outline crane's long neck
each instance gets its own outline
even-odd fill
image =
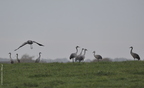
[[[39,60],[41,56],[41,55],[39,52]]]
[[[17,55],[17,61],[18,59],[18,53]]]
[[[86,51],[85,49],[83,56],[85,56],[86,52]]]
[[[93,53],[94,55],[95,57],[95,52]]]
[[[76,48],[76,55],[78,52],[78,48]]]
[[[9,59],[13,59],[11,57],[11,53],[9,57],[11,58]]]
[[[83,49],[82,49],[80,54],[78,55],[81,55],[83,51]]]
[[[133,51],[132,53],[133,48],[131,48],[130,52],[132,55]]]

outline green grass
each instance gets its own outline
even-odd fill
[[[3,64],[4,66],[4,81],[3,85],[0,85],[0,88],[143,88],[144,86],[144,61],[126,61],[124,62],[112,62],[84,63],[36,63],[23,63],[17,64],[19,63],[13,64]]]

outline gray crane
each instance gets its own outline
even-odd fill
[[[40,46],[45,46],[35,41],[29,40],[25,42],[20,46],[16,49],[13,51],[15,51],[27,44],[29,44],[31,48],[32,49],[33,49],[32,44],[35,43],[39,45]]]
[[[81,48],[78,46],[76,46],[76,52],[71,54],[69,58],[71,60],[72,58],[73,62],[74,64],[74,59],[77,55],[78,51],[78,48]]]
[[[76,56],[75,61],[76,63],[77,59],[78,61],[81,56],[84,49],[83,47],[79,55]]]
[[[79,62],[79,63],[85,59],[86,50],[87,51],[89,50],[85,49],[84,50],[84,54],[82,55],[78,58]]]
[[[102,56],[100,55],[95,55],[95,51],[93,51],[94,55],[94,56],[98,61],[99,63],[99,59],[102,59]]]
[[[39,56],[35,61],[35,63],[39,63],[40,62],[41,52],[39,52]]]
[[[18,54],[16,54],[17,59],[18,63],[20,63],[20,59],[18,58]]]
[[[9,53],[9,57],[10,57],[11,64],[15,63],[14,62],[11,57],[11,53]]]
[[[135,60],[136,59],[140,60],[140,56],[136,53],[132,52],[133,48],[131,45],[130,49],[131,47],[130,53],[134,59]]]

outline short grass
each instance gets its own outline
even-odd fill
[[[3,64],[4,66],[4,80],[3,85],[0,85],[0,88],[144,88],[144,61],[125,61],[123,62],[102,62],[84,63],[86,62],[80,63],[23,63],[17,64],[19,63],[13,64]]]

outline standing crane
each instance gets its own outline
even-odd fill
[[[98,61],[99,63],[99,59],[102,59],[102,56],[100,55],[95,55],[95,51],[93,51],[94,55],[94,56]]]
[[[18,58],[18,54],[16,54],[17,59],[18,63],[20,63],[20,59]]]
[[[78,46],[76,46],[76,52],[71,54],[69,58],[71,60],[72,58],[73,62],[74,64],[74,58],[76,58],[78,52],[78,48],[81,48]]]
[[[27,44],[29,44],[31,48],[32,49],[33,49],[32,44],[35,43],[39,45],[40,46],[45,46],[35,41],[29,40],[25,42],[20,46],[16,49],[13,51],[15,51]]]
[[[79,60],[79,59],[81,56],[84,49],[83,47],[79,55],[76,56],[75,61]]]
[[[39,63],[40,62],[41,52],[39,52],[39,56],[35,61],[35,63]]]
[[[9,53],[10,57],[9,55],[11,63],[12,65],[14,62],[11,57],[11,53]]]
[[[86,58],[85,57],[85,56],[87,49],[84,49],[84,54],[80,56],[78,60],[79,60],[79,63]]]
[[[136,59],[140,60],[140,56],[136,53],[132,52],[133,48],[131,45],[130,49],[131,47],[130,53],[134,59],[135,60]]]

